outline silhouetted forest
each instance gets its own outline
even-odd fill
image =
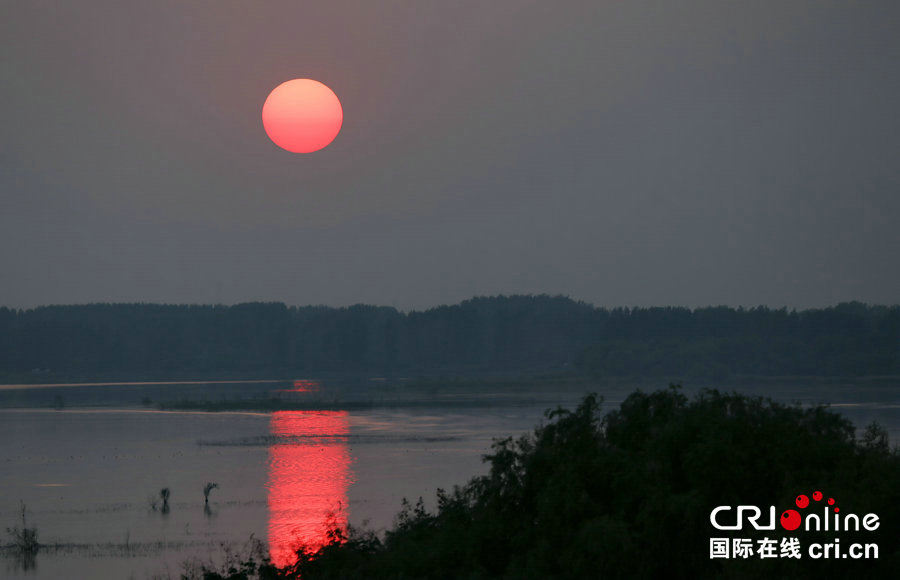
[[[874,424],[857,434],[849,420],[826,408],[783,405],[764,399],[704,390],[691,402],[676,387],[651,393],[634,392],[619,407],[604,416],[597,398],[589,394],[574,411],[560,409],[547,413],[548,423],[523,436],[496,441],[486,460],[491,464],[489,473],[449,492],[439,491],[435,511],[406,502],[393,527],[381,536],[370,530],[350,530],[332,525],[326,546],[299,549],[297,563],[280,570],[258,555],[226,570],[205,570],[204,579],[268,578],[272,579],[407,578],[810,578],[894,578],[900,561],[900,447],[891,449],[885,430]],[[710,523],[710,512],[718,506],[733,506],[726,526],[734,522],[737,505],[759,506],[763,511],[762,525],[769,524],[769,506],[775,506],[777,519],[802,494],[809,498],[809,513],[821,514],[827,497],[835,498],[843,516],[877,514],[880,523],[876,530],[787,530],[773,522],[775,530],[754,530],[747,522],[740,531],[716,530]],[[808,552],[811,544],[834,543],[838,538],[845,554],[852,543],[878,545],[878,559],[816,559]],[[710,538],[746,538],[755,547],[750,558],[710,559]],[[800,542],[800,559],[779,555],[762,559],[755,550],[760,541],[794,537]]]
[[[291,375],[325,372],[356,372],[415,375],[497,373],[577,372],[591,376],[704,377],[719,379],[734,375],[774,376],[779,375],[850,376],[900,374],[900,308],[849,303],[823,309],[795,311],[785,309],[712,307],[695,309],[668,307],[603,309],[562,297],[541,296],[478,297],[455,305],[404,313],[393,308],[362,305],[340,308],[316,306],[289,307],[279,303],[248,303],[228,307],[137,304],[103,304],[41,307],[28,310],[0,309],[0,375],[20,377],[50,373],[55,376],[149,377]]]

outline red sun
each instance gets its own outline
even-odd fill
[[[339,99],[329,87],[317,81],[309,79],[294,79],[280,84],[270,93],[263,106],[262,119],[266,133],[275,144],[288,151],[296,153],[309,153],[322,149],[331,143],[340,131],[343,119],[343,111]]]

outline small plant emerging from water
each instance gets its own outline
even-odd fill
[[[37,540],[37,528],[27,528],[26,515],[26,507],[23,502],[21,505],[21,519],[22,525],[21,529],[17,527],[7,528],[7,532],[11,535],[13,549],[20,555],[26,558],[33,558],[39,549],[40,545]]]
[[[169,513],[169,506],[168,502],[170,495],[170,489],[167,487],[160,489],[160,497],[163,503],[162,502],[161,513]]]
[[[204,485],[203,491],[205,500],[205,504],[208,505],[209,495],[213,489],[219,488],[218,483],[213,482],[209,482]]]

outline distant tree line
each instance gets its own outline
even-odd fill
[[[362,305],[340,308],[319,306],[289,307],[279,303],[250,303],[231,306],[199,306],[139,304],[102,304],[42,307],[26,310],[0,309],[0,374],[11,375],[46,373],[75,376],[152,376],[348,372],[420,374],[577,371],[592,376],[707,377],[720,378],[730,375],[789,375],[848,376],[900,374],[900,306],[870,306],[854,302],[823,309],[792,311],[786,309],[713,307],[694,309],[669,307],[604,309],[566,298],[541,295],[475,298],[456,305],[403,313],[393,308]]]

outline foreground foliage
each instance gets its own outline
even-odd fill
[[[250,562],[261,578],[699,578],[772,578],[891,577],[900,565],[900,501],[900,450],[889,448],[885,431],[873,424],[857,440],[852,423],[824,407],[785,406],[763,399],[706,390],[690,402],[675,386],[649,394],[636,392],[604,417],[597,397],[589,394],[574,411],[559,409],[547,413],[548,422],[526,436],[496,441],[489,456],[490,472],[449,493],[439,492],[435,512],[406,502],[394,528],[381,539],[373,533],[333,528],[328,544],[316,550],[300,550],[296,565],[279,570],[264,561],[261,568]],[[708,538],[729,535],[710,526],[709,512],[718,505],[774,505],[779,512],[792,506],[794,496],[819,490],[838,499],[844,513],[877,513],[882,523],[876,532],[840,532],[841,544],[878,542],[880,553],[878,560],[771,559],[710,560]],[[806,546],[810,541],[832,542],[836,534],[788,533],[780,528],[769,532],[736,531],[734,537],[750,538],[800,536]],[[209,573],[206,578],[245,578],[237,568],[234,576]]]

